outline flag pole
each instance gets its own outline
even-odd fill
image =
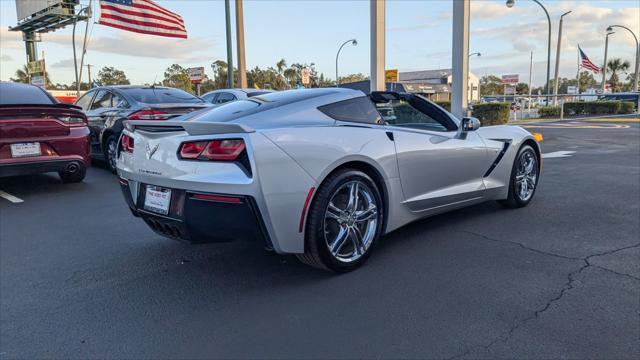
[[[577,82],[577,93],[579,96],[580,92],[580,82],[579,84],[580,76],[580,48],[578,43],[578,52],[577,73],[577,78],[576,76]]]

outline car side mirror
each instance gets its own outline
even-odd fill
[[[461,130],[464,132],[474,131],[478,130],[481,126],[481,124],[480,120],[474,117],[465,117],[462,119],[461,126]]]

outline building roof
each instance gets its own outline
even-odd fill
[[[432,79],[441,79],[450,76],[452,73],[452,69],[440,69],[438,70],[425,70],[421,71],[401,72],[399,74],[399,80],[402,81],[423,80]]]

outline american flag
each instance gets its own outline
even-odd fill
[[[100,4],[101,14],[98,23],[103,25],[134,32],[145,34],[178,38],[187,38],[187,32],[183,20],[181,16],[166,9],[149,0],[100,0]]]
[[[591,61],[586,55],[580,47],[579,46],[580,62],[580,66],[588,69],[597,74],[601,71],[601,69],[591,62]]]

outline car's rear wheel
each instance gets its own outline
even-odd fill
[[[536,151],[529,145],[523,145],[520,149],[513,164],[509,188],[508,198],[499,202],[507,207],[517,208],[527,206],[533,198],[539,181],[540,160]]]
[[[297,255],[301,261],[312,266],[337,272],[347,272],[355,269],[364,263],[370,255],[374,245],[382,233],[384,208],[380,192],[374,181],[366,174],[360,171],[351,169],[345,169],[337,172],[326,179],[319,189],[313,202],[310,206],[305,237],[305,254]]]
[[[58,173],[63,183],[75,183],[83,181],[86,175],[86,168],[84,165],[75,163],[73,164],[69,164],[65,170]]]
[[[117,145],[117,141],[116,136],[110,135],[107,139],[104,145],[104,155],[105,161],[107,166],[110,171],[116,173]]]

